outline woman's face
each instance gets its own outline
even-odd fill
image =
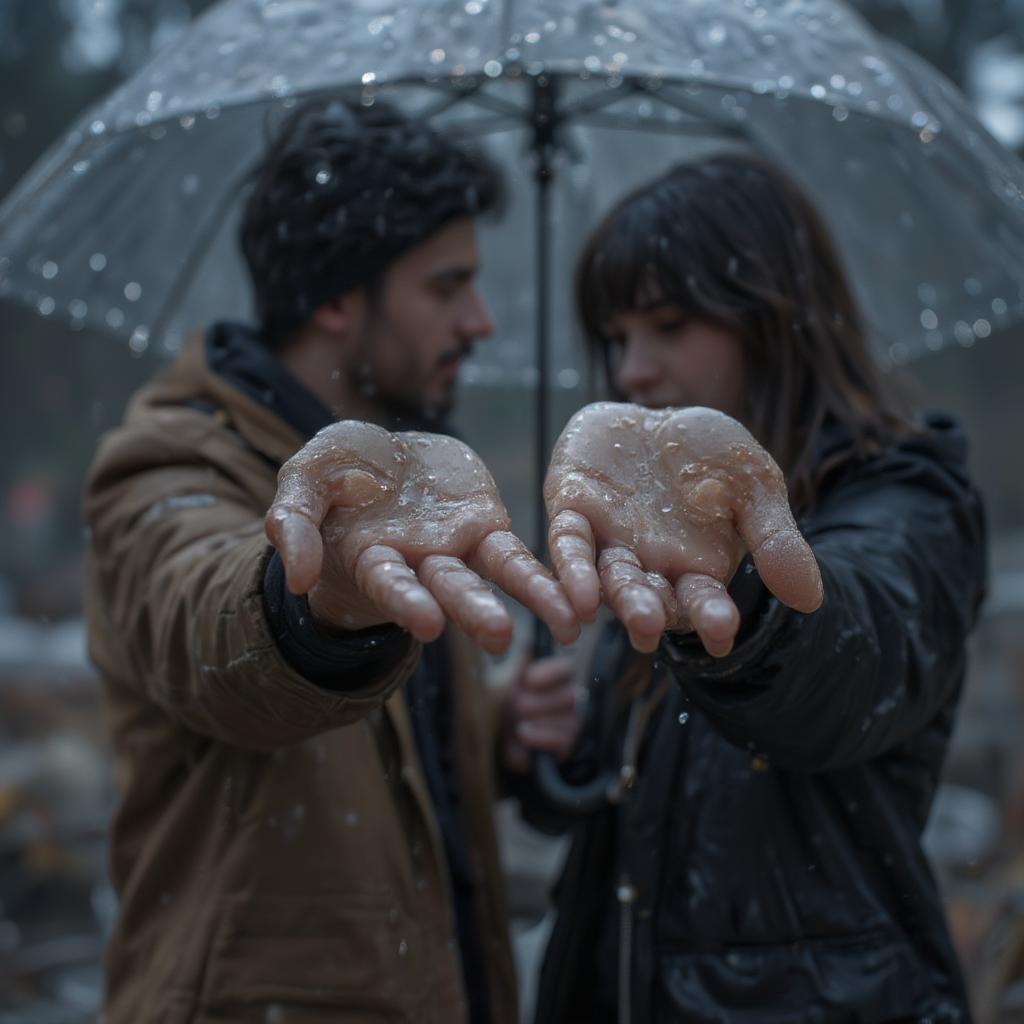
[[[742,411],[746,369],[741,340],[732,332],[707,322],[685,319],[677,307],[665,305],[647,309],[616,314],[605,327],[605,335],[612,343],[611,364],[617,388],[631,401],[649,407],[703,406],[713,408],[739,419]]]

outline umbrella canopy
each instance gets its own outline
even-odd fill
[[[954,339],[966,344],[1024,313],[1019,272],[1024,246],[1023,176],[1017,161],[986,134],[956,92],[932,69],[875,36],[851,10],[831,0],[655,0],[613,3],[602,0],[411,0],[224,0],[90,114],[36,166],[0,208],[0,289],[32,302],[41,312],[126,333],[140,349],[156,338],[173,347],[183,331],[216,316],[244,312],[249,302],[233,251],[232,210],[242,179],[265,142],[267,110],[305,95],[355,88],[368,98],[381,89],[459,131],[487,134],[523,189],[488,262],[491,279],[501,279],[499,319],[507,340],[479,360],[477,370],[519,373],[531,362],[533,280],[523,269],[533,259],[535,222],[515,206],[532,206],[533,175],[521,158],[537,141],[538,80],[558,85],[547,94],[550,156],[565,167],[554,179],[554,266],[563,267],[587,222],[622,191],[709,144],[751,146],[782,164],[811,191],[835,233],[883,356],[901,360]],[[555,363],[574,364],[569,344]]]
[[[681,160],[727,146],[753,149],[778,162],[811,192],[838,240],[882,360],[900,362],[953,341],[966,345],[1024,314],[1019,268],[1024,265],[1024,171],[984,130],[959,96],[934,70],[874,35],[850,9],[832,0],[355,0],[224,0],[79,123],[27,176],[0,207],[0,293],[30,302],[41,313],[123,334],[136,352],[154,344],[172,351],[188,332],[214,318],[246,316],[251,306],[235,243],[239,195],[274,120],[302,96],[348,94],[365,103],[381,94],[452,132],[481,137],[511,176],[511,207],[502,225],[484,233],[484,289],[495,310],[500,340],[480,347],[467,369],[461,410],[503,424],[492,445],[470,432],[508,494],[513,520],[526,518],[531,487],[506,487],[540,476],[551,431],[543,399],[534,453],[506,443],[522,426],[522,388],[552,390],[561,403],[550,419],[556,428],[587,396],[585,364],[572,328],[569,275],[581,237],[603,209],[627,190]]]

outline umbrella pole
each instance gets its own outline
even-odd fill
[[[533,139],[532,144],[535,160],[536,199],[535,222],[536,314],[535,335],[537,379],[536,384],[534,458],[535,484],[535,541],[537,557],[543,560],[546,547],[546,529],[547,521],[543,490],[548,459],[550,362],[549,358],[550,280],[550,190],[554,172],[554,155],[556,127],[555,108],[555,80],[545,75],[538,75],[533,79],[532,112]],[[534,657],[540,657],[551,652],[551,639],[540,619],[534,619]]]

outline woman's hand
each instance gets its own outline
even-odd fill
[[[550,522],[549,543],[555,570],[581,620],[592,620],[602,598],[625,625],[635,649],[653,652],[664,630],[696,630],[709,653],[721,657],[730,651],[739,627],[739,612],[725,589],[748,550],[765,585],[784,604],[807,613],[820,607],[823,587],[815,558],[792,518],[782,471],[742,425],[722,413],[704,408],[653,410],[631,404],[599,403],[582,408],[569,422],[555,447],[545,484],[545,499]]]
[[[267,535],[282,557],[288,588],[294,593],[309,593],[310,611],[317,621],[333,627],[353,630],[395,621],[423,642],[437,638],[450,618],[494,654],[509,646],[513,626],[509,613],[485,580],[493,581],[544,621],[559,642],[570,643],[579,633],[579,623],[562,587],[509,529],[509,518],[491,475],[474,451],[451,437],[415,432],[394,434],[365,422],[341,421],[320,432],[280,469],[277,495],[264,521]]]

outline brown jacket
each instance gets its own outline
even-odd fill
[[[260,587],[269,552],[261,521],[275,491],[275,467],[299,447],[302,439],[270,412],[211,373],[196,338],[172,367],[133,399],[122,426],[104,440],[87,483],[86,510],[90,531],[87,601],[90,654],[102,676],[123,796],[112,829],[112,872],[121,907],[107,953],[107,1024],[177,1024],[181,1022],[400,1022],[460,1024],[467,1016],[444,852],[401,689],[420,653],[413,641],[397,670],[345,683],[336,693],[311,684],[282,661],[265,621]],[[495,1024],[516,1020],[515,984],[492,819],[492,715],[465,639],[452,645],[458,763],[468,843],[478,881],[478,900]],[[202,397],[222,411],[213,416],[182,403]]]

